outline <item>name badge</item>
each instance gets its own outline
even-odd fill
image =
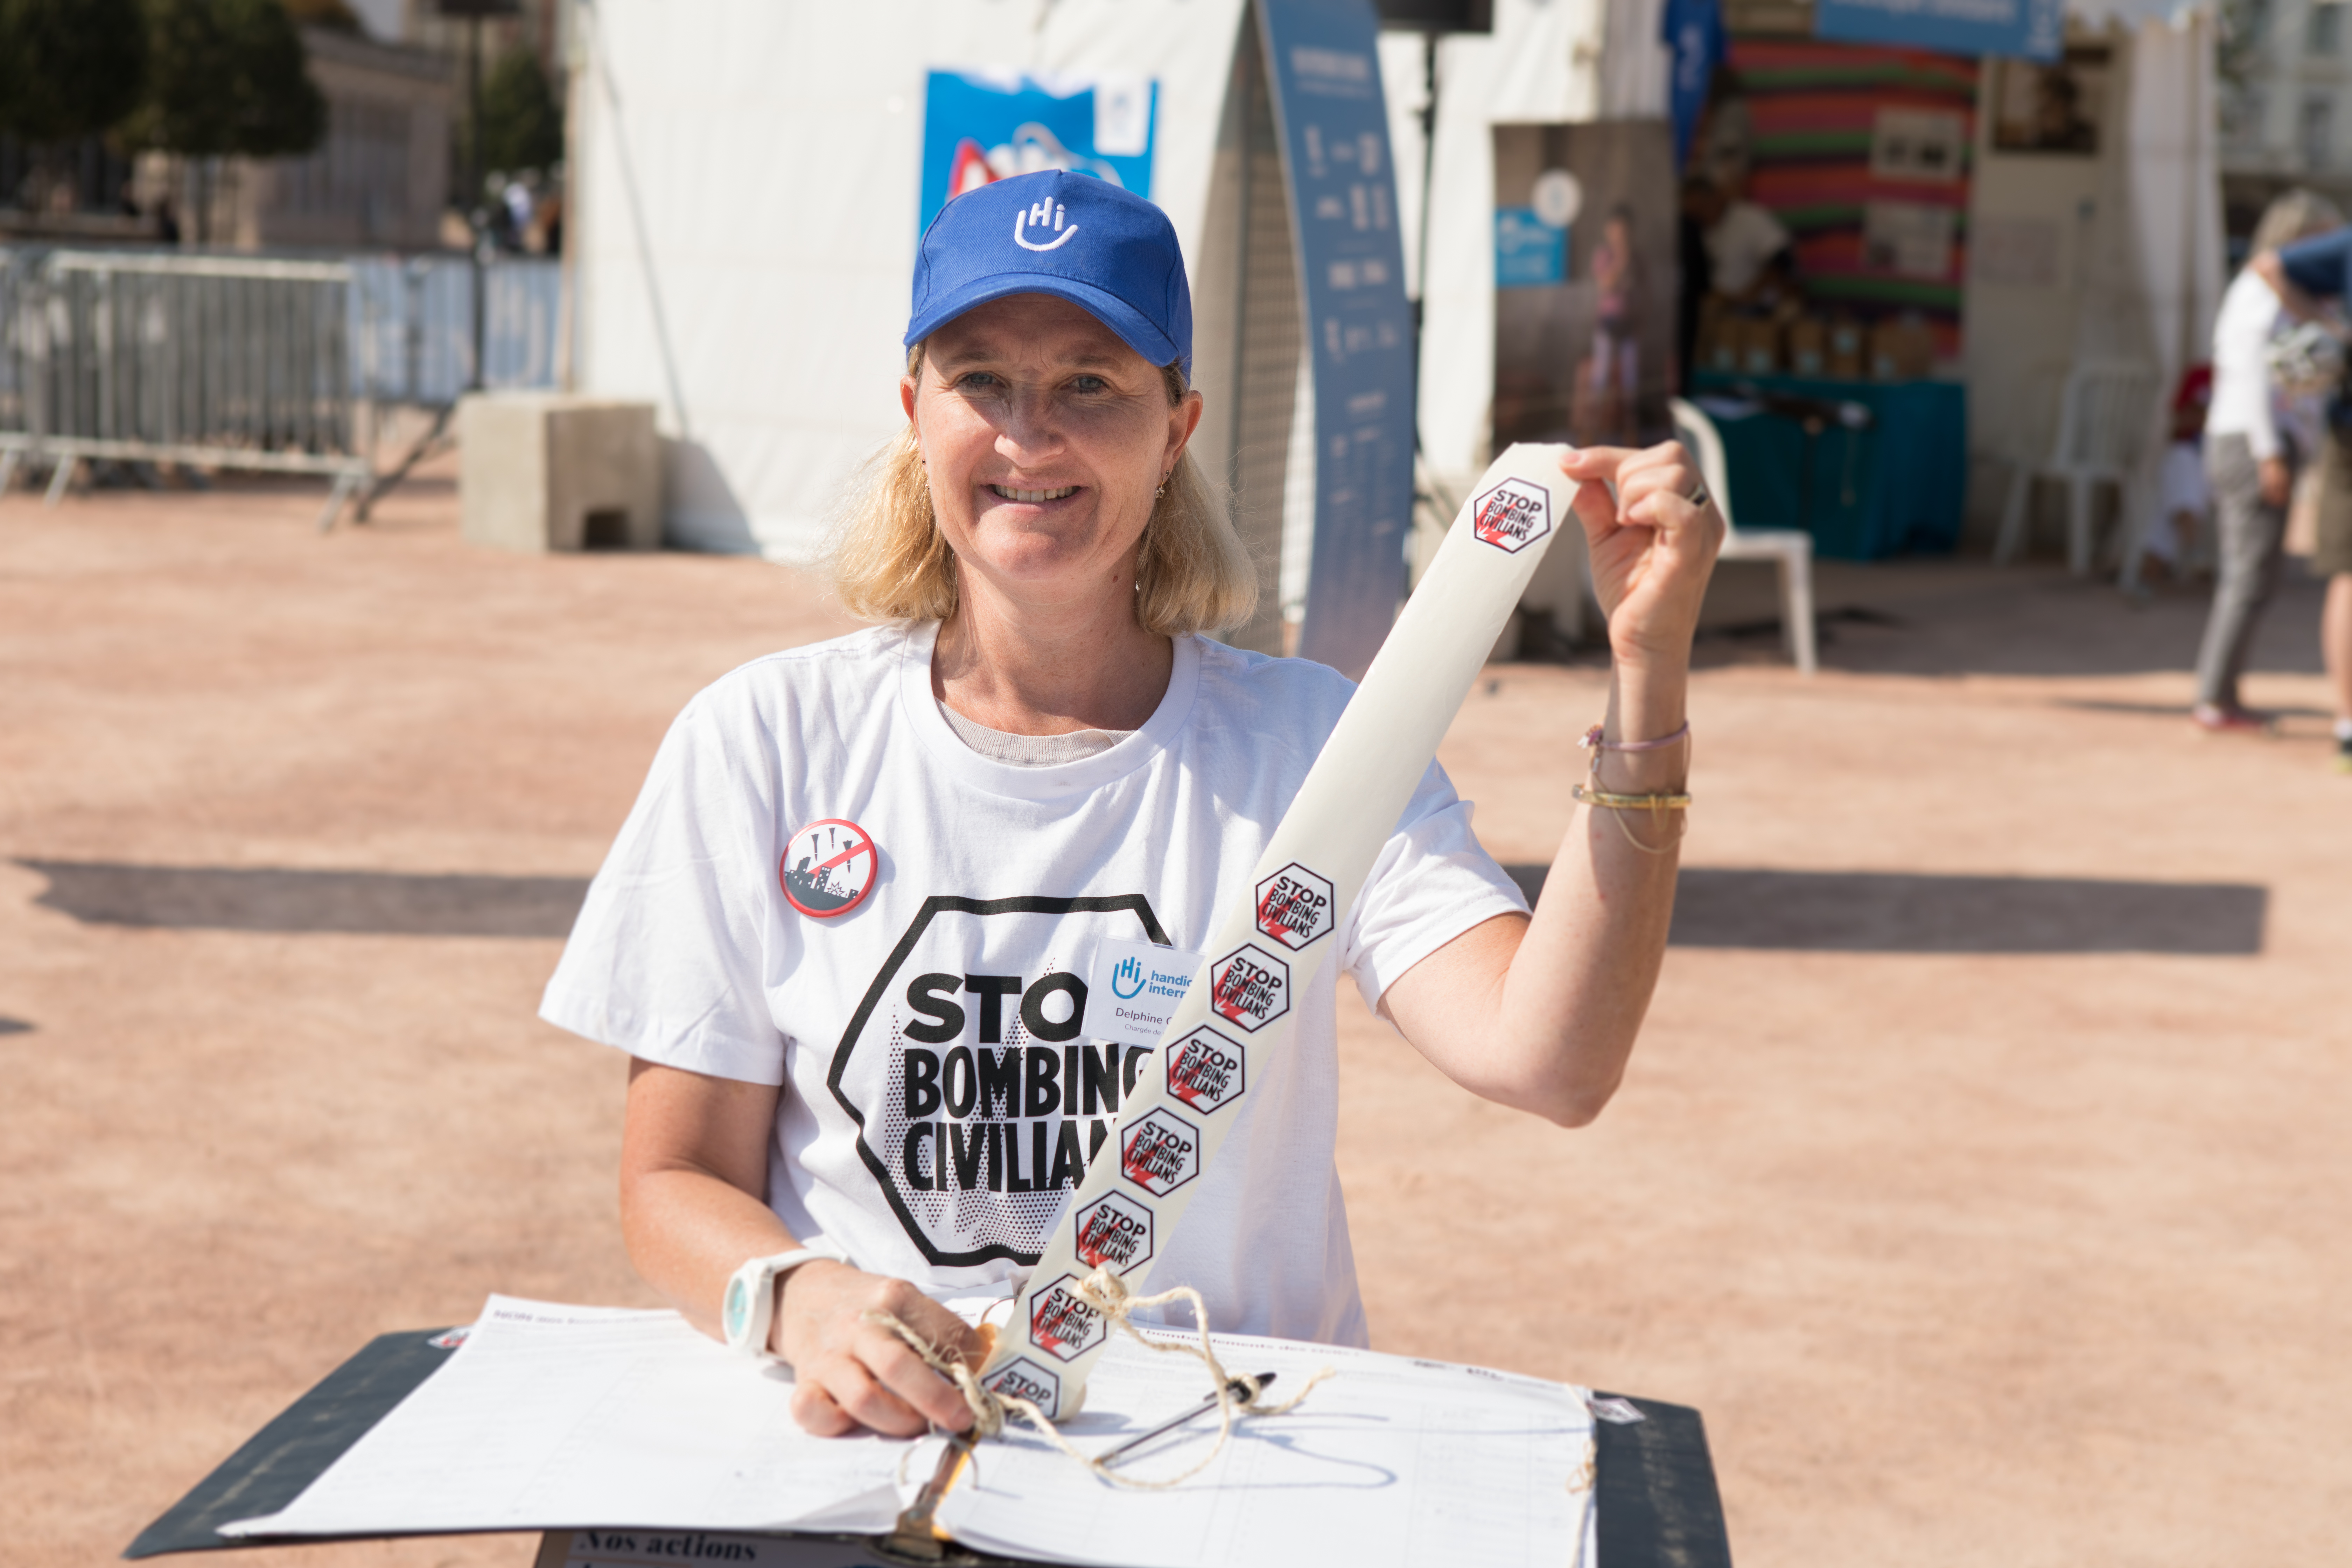
[[[1107,939],[1100,943],[1089,975],[1085,1033],[1091,1037],[1148,1047],[1156,1046],[1203,961],[1203,955],[1144,942]]]

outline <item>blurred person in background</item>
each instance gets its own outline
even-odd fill
[[[2309,570],[2329,580],[2322,622],[2322,648],[2334,692],[2335,766],[2352,773],[2352,393],[2344,384],[2339,350],[2336,384],[2326,407],[2326,436],[2321,442],[2315,546]],[[2334,226],[2273,252],[2256,255],[2247,270],[2259,270],[2289,311],[2305,321],[2325,325],[2340,343],[2345,334],[2343,309],[2352,271],[2352,226]],[[2342,219],[2326,203],[2309,198],[2336,225]]]
[[[2199,363],[2185,369],[2172,401],[2171,437],[2160,470],[2158,514],[2143,542],[2149,559],[2162,563],[2169,576],[2183,580],[2190,574],[2197,552],[2207,546],[2212,502],[2203,458],[2204,432],[2212,394],[2212,366]]]
[[[1716,295],[1733,305],[1769,307],[1793,286],[1795,268],[1792,237],[1770,210],[1747,198],[1744,177],[1727,184],[1718,182],[1696,199],[1696,214],[1704,226],[1703,242],[1709,258],[1711,286]]]
[[[1621,203],[1609,213],[1591,258],[1590,269],[1596,294],[1596,319],[1590,360],[1590,384],[1597,416],[1598,439],[1581,444],[1631,445],[1636,438],[1641,373],[1638,324],[1641,293],[1631,208]]]
[[[2278,581],[2287,511],[2298,467],[2312,458],[2311,418],[2308,402],[2280,384],[2273,364],[2273,346],[2301,311],[2291,310],[2277,268],[2281,247],[2336,227],[2343,219],[2331,203],[2298,189],[2275,199],[2264,212],[2252,236],[2252,258],[2226,289],[2214,327],[2212,394],[2205,427],[2205,462],[2216,521],[2217,577],[2213,602],[2198,658],[2193,722],[2208,733],[2266,732],[2273,721],[2243,706],[2238,688],[2254,632]]]

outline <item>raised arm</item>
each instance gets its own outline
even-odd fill
[[[798,1244],[764,1200],[768,1156],[781,1090],[637,1060],[631,1067],[621,1164],[621,1211],[625,1242],[639,1273],[701,1331],[720,1339],[720,1302],[730,1277],[744,1262],[797,1249]],[[970,1426],[971,1415],[961,1395],[887,1331],[864,1320],[867,1310],[888,1310],[946,1352],[962,1352],[977,1365],[980,1345],[971,1328],[905,1281],[866,1274],[845,1264],[822,1260],[802,1264],[782,1277],[768,1348],[795,1368],[793,1414],[805,1430],[835,1436],[861,1426],[897,1436],[919,1434],[930,1423],[957,1431]]]
[[[1671,917],[1683,813],[1577,805],[1533,917],[1502,916],[1475,926],[1396,979],[1382,998],[1382,1010],[1434,1065],[1470,1091],[1573,1126],[1591,1121],[1616,1089],[1655,985]],[[1591,549],[1595,588],[1609,619],[1613,672],[1602,730],[1611,745],[1667,739],[1683,728],[1691,644],[1705,589],[1726,530],[1715,506],[1692,501],[1699,474],[1678,443],[1636,451],[1594,447],[1570,455],[1562,469],[1580,483],[1574,504]],[[1686,739],[1654,751],[1601,751],[1597,789],[1616,795],[1679,795],[1685,785],[1690,751]],[[1563,796],[1581,778],[1558,781]]]

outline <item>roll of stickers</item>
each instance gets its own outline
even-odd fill
[[[1559,469],[1566,446],[1513,445],[1482,476],[1273,835],[1245,892],[1217,921],[1204,963],[1122,1106],[1114,1131],[1119,1158],[1096,1162],[1066,1205],[980,1377],[989,1389],[1029,1399],[1056,1421],[1079,1411],[1089,1370],[1108,1342],[1109,1323],[1077,1287],[1094,1269],[1105,1268],[1138,1294],[1236,1119],[1253,1073],[1287,1046],[1306,988],[1319,983],[1353,902],[1546,549],[1560,531],[1576,525],[1570,504],[1575,487]]]

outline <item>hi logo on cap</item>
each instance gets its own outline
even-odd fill
[[[1066,207],[1049,197],[1016,213],[1013,237],[1017,245],[1033,251],[1049,251],[1059,247],[1076,235],[1079,226],[1073,224],[1065,227]],[[1041,244],[1025,237],[1025,229],[1033,224],[1042,231],[1049,226],[1055,233],[1055,237]]]

